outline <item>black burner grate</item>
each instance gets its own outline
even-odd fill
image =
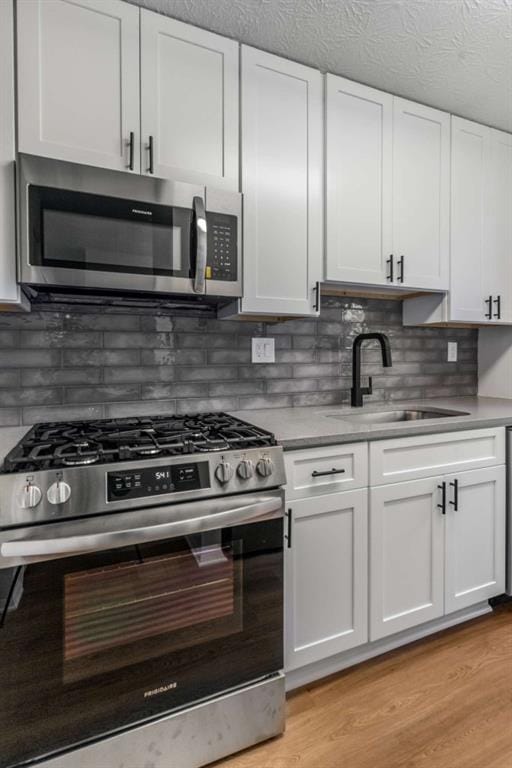
[[[171,456],[184,455],[193,453],[255,448],[276,445],[273,434],[224,413],[207,414],[170,417],[162,416],[89,421],[38,424],[34,426],[18,445],[9,453],[4,462],[4,472],[23,472],[124,461]]]

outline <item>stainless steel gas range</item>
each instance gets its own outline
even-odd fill
[[[0,768],[37,763],[47,768],[137,768],[149,764],[154,768],[189,768],[202,765],[281,732],[284,726],[283,622],[283,490],[285,476],[282,452],[271,434],[223,413],[198,416],[135,418],[106,421],[40,424],[33,428],[6,458],[0,478]]]

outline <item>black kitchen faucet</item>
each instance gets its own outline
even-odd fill
[[[375,332],[360,334],[354,339],[352,353],[353,357],[352,372],[353,381],[351,392],[351,403],[352,407],[362,407],[363,403],[363,395],[372,394],[372,377],[369,377],[368,387],[361,387],[361,346],[364,341],[374,339],[379,341],[381,347],[383,367],[391,367],[392,363],[391,352],[389,340],[385,334]]]

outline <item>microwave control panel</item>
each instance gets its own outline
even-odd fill
[[[201,489],[210,487],[209,466],[207,461],[169,465],[164,465],[111,472],[107,472],[107,501],[112,502]]]
[[[206,275],[207,279],[226,281],[237,281],[238,231],[238,221],[236,216],[221,213],[209,212],[207,216],[207,262]]]

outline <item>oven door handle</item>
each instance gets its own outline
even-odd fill
[[[196,259],[194,285],[193,288],[195,293],[205,294],[205,280],[207,261],[207,223],[204,199],[200,196],[194,196],[193,201],[196,241]]]
[[[157,522],[149,525],[133,526],[122,526],[124,515],[119,513],[115,516],[120,523],[119,529],[111,528],[104,531],[45,538],[28,536],[23,538],[3,542],[0,546],[0,565],[14,565],[75,555],[135,545],[160,540],[186,536],[281,516],[283,515],[282,495],[259,497],[254,503],[235,507],[224,511],[217,511],[219,500],[205,501],[199,503],[199,507],[205,507],[206,514],[181,520]],[[60,530],[64,532],[67,528],[71,534],[74,525],[79,525],[83,531],[83,521],[59,525]],[[87,521],[87,526],[91,528],[98,527],[98,517]],[[169,507],[165,507],[167,513],[169,516]],[[1,563],[4,558],[10,562]]]

